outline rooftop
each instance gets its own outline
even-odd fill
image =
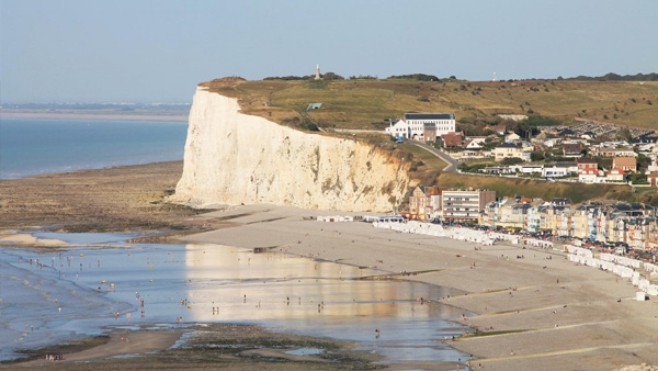
[[[620,167],[624,166],[631,167],[636,167],[637,163],[636,158],[634,157],[617,157],[613,158],[613,167]]]
[[[452,113],[404,113],[404,120],[450,120],[455,118],[455,115]]]

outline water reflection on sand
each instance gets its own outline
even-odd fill
[[[0,262],[2,266],[2,315],[0,333],[3,359],[11,358],[12,350],[55,342],[100,332],[103,327],[208,322],[243,322],[260,324],[277,330],[356,341],[364,348],[382,353],[392,362],[408,360],[423,361],[463,361],[467,356],[445,346],[439,339],[461,334],[465,328],[450,321],[463,313],[457,309],[430,301],[451,293],[439,287],[412,282],[375,279],[381,272],[329,262],[323,262],[272,252],[254,253],[253,251],[218,245],[134,245],[126,248],[75,248],[53,251],[7,248],[0,249]],[[65,234],[56,238],[67,240]]]

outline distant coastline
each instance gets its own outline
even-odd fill
[[[188,118],[187,114],[178,113],[164,114],[166,113],[158,114],[150,112],[138,113],[133,112],[129,113],[119,112],[113,111],[109,112],[105,111],[44,111],[35,110],[31,111],[25,110],[0,110],[0,119],[55,119],[78,120],[108,120],[131,121],[147,121],[170,122],[187,122]]]
[[[140,116],[83,114],[85,115],[36,116],[26,115],[16,116],[0,115],[0,179],[15,179],[33,175],[112,167],[126,165],[178,160],[182,159],[187,128],[186,121],[175,120],[175,116],[158,115]]]

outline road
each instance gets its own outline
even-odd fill
[[[442,171],[448,173],[456,173],[458,168],[458,161],[454,159],[444,152],[434,147],[420,142],[414,141],[407,141],[407,143],[420,147],[433,154],[440,159],[448,164]]]
[[[449,156],[448,154],[434,147],[421,142],[416,141],[412,140],[408,140],[404,142],[410,144],[420,147],[433,154],[437,157],[448,164],[442,171],[448,173],[456,173],[458,168],[458,161]],[[334,128],[330,130],[337,132],[357,134],[370,133],[375,133],[382,134],[381,130],[353,129],[346,129]]]

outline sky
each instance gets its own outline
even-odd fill
[[[51,102],[154,102],[177,103],[190,102],[197,83],[219,77],[234,76],[255,79],[273,76],[313,74],[317,63],[323,72],[331,71],[346,77],[354,75],[371,75],[383,78],[393,75],[418,73],[472,80],[510,79],[572,77],[580,75],[598,76],[611,72],[626,74],[658,72],[658,0],[440,0],[226,0],[0,0],[0,103]]]

